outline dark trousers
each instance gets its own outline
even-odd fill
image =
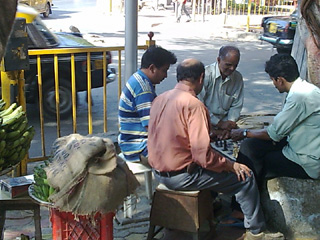
[[[287,177],[300,178],[305,179],[310,178],[302,167],[296,163],[288,159],[283,155],[282,150],[287,143],[286,138],[277,143],[272,141],[261,140],[259,139],[249,138],[242,142],[237,160],[237,161],[246,165],[254,172],[259,188],[265,179],[270,179],[278,177]]]
[[[282,150],[287,143],[286,139],[281,140],[280,142],[276,142],[263,140],[253,138],[249,138],[244,140],[241,144],[239,153],[236,161],[246,165],[253,171],[256,178],[257,184],[260,191],[265,179],[270,179],[278,177],[288,177],[304,179],[310,179],[310,178],[302,167],[296,163],[288,159],[283,155]],[[239,210],[240,208],[234,198],[231,205],[233,209]]]

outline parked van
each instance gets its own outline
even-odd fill
[[[38,11],[40,13],[44,15],[42,16],[46,18],[50,15],[48,14],[52,14],[52,10],[51,7],[53,4],[52,5],[52,0],[19,0],[19,4],[20,3],[26,4],[32,7]]]

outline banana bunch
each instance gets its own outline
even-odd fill
[[[34,175],[33,194],[34,196],[43,201],[48,202],[48,197],[55,192],[55,189],[48,184],[47,176],[45,171],[44,168],[50,163],[47,160],[43,162],[46,164],[42,164],[34,168]]]
[[[29,126],[28,123],[25,112],[23,111],[22,106],[18,106],[16,103],[12,103],[6,110],[4,108],[6,104],[3,99],[0,99],[0,170],[7,168],[16,164],[20,162],[28,152],[30,145],[35,133],[33,126]]]

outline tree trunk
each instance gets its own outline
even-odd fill
[[[306,79],[311,82],[320,87],[320,47],[319,49],[320,43],[319,41],[320,37],[316,32],[311,33],[310,26],[312,29],[313,24],[320,25],[320,17],[319,6],[320,2],[315,1],[308,7],[308,11],[311,11],[315,17],[316,22],[308,22],[302,17],[298,19],[298,25],[292,51],[292,55],[296,60],[299,67],[301,77]],[[299,6],[301,11],[301,5],[303,1],[299,0]],[[315,44],[317,40],[319,43]]]

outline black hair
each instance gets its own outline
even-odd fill
[[[157,67],[155,68],[159,68],[167,64],[175,64],[177,61],[175,54],[159,46],[150,46],[143,55],[142,57],[141,64],[141,68],[147,68],[152,64],[153,64]]]
[[[203,63],[199,61],[197,61],[190,64],[187,64],[183,62],[178,65],[176,70],[177,74],[177,81],[186,80],[192,82],[192,83],[196,81],[201,75],[201,74],[205,72],[205,68]]]
[[[266,62],[265,67],[265,72],[269,74],[269,76],[275,79],[279,78],[277,77],[282,77],[286,79],[286,81],[291,82],[295,81],[299,76],[299,72],[297,64],[295,60],[291,55],[287,54],[276,54],[271,57],[269,61]]]
[[[240,59],[240,52],[238,48],[234,46],[222,46],[219,50],[219,57],[223,59],[224,58],[226,57],[229,52],[233,52],[232,51],[236,53],[239,57]]]

